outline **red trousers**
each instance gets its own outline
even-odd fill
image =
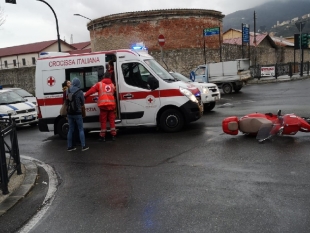
[[[101,126],[101,130],[100,135],[101,137],[105,137],[107,131],[106,126],[107,120],[109,120],[110,126],[110,132],[112,136],[116,136],[115,120],[116,116],[115,114],[115,110],[106,110],[100,109],[100,114],[99,118]]]

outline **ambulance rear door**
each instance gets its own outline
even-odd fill
[[[64,69],[56,69],[54,70],[43,70],[42,73],[42,80],[43,100],[43,104],[41,100],[40,103],[40,107],[41,113],[44,118],[47,117],[57,117],[59,114],[60,106],[62,105],[63,99],[62,84],[65,80],[65,74]],[[35,87],[38,88],[40,87]]]
[[[88,91],[91,87],[103,78],[104,72],[105,70],[103,65],[95,65],[93,66],[78,67],[74,68],[66,69],[66,80],[70,80],[71,81],[71,83],[74,78],[78,78],[79,79],[81,84],[80,88],[82,89],[84,93]],[[100,111],[97,105],[98,95],[98,93],[94,93],[85,100],[86,116],[83,120],[84,124],[84,128],[100,128],[99,119],[99,115]]]

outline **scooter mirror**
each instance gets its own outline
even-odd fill
[[[280,116],[281,116],[281,110],[278,110],[277,115]]]

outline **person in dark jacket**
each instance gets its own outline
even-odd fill
[[[79,137],[79,132],[78,127],[75,121],[74,133],[73,131],[72,147],[76,147],[76,145],[80,146],[81,145]],[[67,98],[67,92],[68,88],[72,85],[71,84],[70,80],[65,80],[63,84],[62,82],[63,98],[63,102],[64,104]]]
[[[69,129],[67,137],[67,143],[68,149],[66,150],[71,151],[76,150],[76,147],[73,147],[72,141],[75,121],[78,127],[79,135],[82,147],[82,151],[88,150],[90,148],[85,145],[85,137],[83,125],[82,111],[82,107],[85,103],[83,91],[78,89],[80,89],[80,81],[79,79],[75,77],[72,81],[71,85],[67,91],[67,95],[68,97],[68,93],[72,93],[76,92],[75,97],[77,109],[75,112],[68,113],[67,116],[69,125]]]

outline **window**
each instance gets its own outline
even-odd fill
[[[13,63],[14,67],[16,67],[16,60],[14,58]]]
[[[104,67],[102,66],[98,66],[94,67],[85,67],[69,69],[66,69],[66,80],[70,80],[71,82],[76,76],[80,81],[81,84],[80,87],[85,93],[91,87],[95,84],[100,80],[101,80],[104,74]]]
[[[32,64],[35,65],[36,63],[36,61],[35,57],[32,57]]]
[[[22,62],[23,66],[26,66],[26,61],[23,57]]]
[[[197,69],[195,73],[195,75],[205,75],[205,67],[201,67]]]
[[[122,70],[125,82],[129,85],[146,89],[150,89],[149,88],[147,84],[147,79],[150,74],[150,73],[144,66],[139,63],[125,63],[127,64],[122,64]]]
[[[8,62],[6,61],[4,61],[4,64],[5,68],[8,68]]]

